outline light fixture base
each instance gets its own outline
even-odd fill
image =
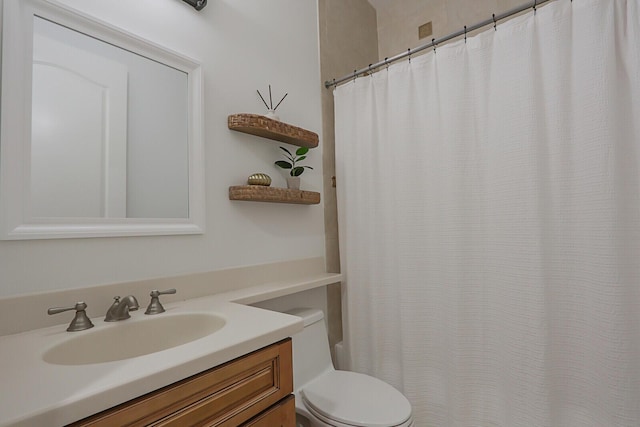
[[[198,11],[202,10],[207,4],[207,0],[182,0],[193,7]]]

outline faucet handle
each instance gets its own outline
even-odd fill
[[[72,310],[76,310],[75,316],[66,330],[70,332],[86,330],[91,328],[94,326],[93,324],[86,314],[87,304],[81,301],[70,307],[57,307],[49,308],[47,312],[50,315],[57,314],[63,312]]]
[[[159,300],[159,295],[172,294],[176,294],[176,289],[171,289],[164,291],[152,290],[150,294],[151,298],[150,303],[145,312],[145,314],[149,315],[158,314],[164,312],[165,310]]]

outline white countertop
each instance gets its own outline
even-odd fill
[[[114,362],[69,366],[49,364],[43,361],[42,356],[50,347],[80,334],[118,325],[93,318],[94,327],[88,331],[69,333],[61,325],[0,337],[0,426],[14,426],[45,427],[65,425],[216,366],[290,336],[302,329],[302,319],[292,316],[234,303],[229,300],[257,300],[260,294],[275,295],[286,291],[267,287],[268,289],[245,290],[239,295],[235,293],[213,295],[165,305],[166,313],[209,312],[225,318],[227,324],[217,332],[186,344],[151,354]],[[300,285],[291,284],[292,291],[323,285],[339,276]],[[132,318],[122,322],[139,321],[146,317],[142,309],[131,313]]]

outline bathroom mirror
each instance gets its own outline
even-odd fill
[[[26,239],[181,234],[202,233],[204,227],[201,68],[195,61],[69,8],[53,0],[3,1],[2,56],[2,106],[0,124],[0,239]]]

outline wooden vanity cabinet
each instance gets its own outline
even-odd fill
[[[288,396],[280,402],[243,425],[246,427],[274,427],[295,426],[295,403],[293,394]]]
[[[287,339],[201,373],[74,423],[70,427],[157,426],[185,427],[190,426],[211,426],[234,427],[240,426],[263,427],[295,427],[295,407],[293,394],[293,384],[291,339]]]

